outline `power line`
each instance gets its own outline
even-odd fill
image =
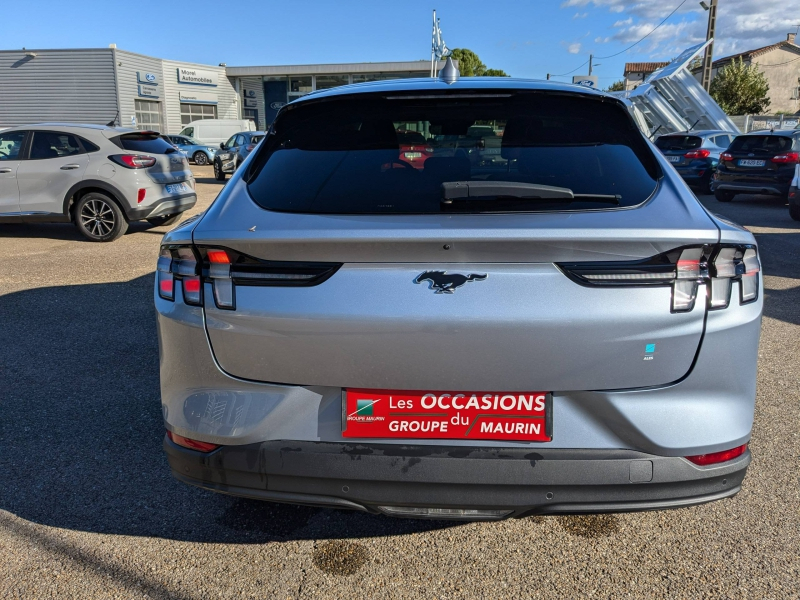
[[[603,57],[593,57],[596,59],[604,59],[611,58],[628,51],[629,50],[640,43],[658,29],[672,16],[684,5],[687,0],[682,0],[682,2],[664,19],[654,28],[648,33],[636,42],[618,53]],[[563,74],[551,74],[550,77],[562,77],[570,75],[590,62],[591,58],[571,71]]]
[[[554,77],[561,77],[569,75],[573,73],[584,66],[585,65],[589,63],[589,62],[588,58],[586,61],[571,71],[567,73],[558,75],[552,74],[549,76]]]
[[[786,62],[774,64],[760,64],[756,63],[759,68],[775,67],[780,66],[781,66],[795,62],[799,60],[800,60],[800,57],[793,59]]]
[[[623,50],[614,54],[608,56],[602,57],[594,57],[600,59],[606,59],[610,58],[615,57],[629,50],[640,43],[658,29],[672,16],[684,5],[687,0],[683,0],[676,8],[653,29],[648,33],[636,42]]]

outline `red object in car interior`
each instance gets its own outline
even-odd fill
[[[210,452],[220,447],[220,445],[195,440],[181,436],[170,431],[167,431],[167,435],[171,441],[180,446],[193,450],[204,452]]]
[[[227,254],[224,250],[208,250],[207,255],[209,262],[213,263],[224,264],[231,263]]]
[[[691,159],[706,158],[710,155],[710,151],[706,149],[699,149],[701,150],[696,150],[685,153],[685,158]]]
[[[723,451],[707,454],[684,457],[693,463],[702,466],[720,463],[732,460],[742,455],[747,449],[747,444],[735,448]]]

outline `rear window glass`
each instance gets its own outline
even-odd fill
[[[125,150],[150,153],[151,154],[169,154],[177,151],[172,144],[163,139],[159,134],[155,133],[151,134],[141,133],[130,133],[119,136],[113,140],[118,146]]]
[[[257,144],[263,140],[264,136],[265,135],[259,135],[257,136],[251,136],[250,139],[250,143],[255,144]]]
[[[791,150],[793,141],[792,137],[775,135],[748,135],[736,137],[729,148],[730,152],[749,152],[756,153],[760,152],[767,153],[778,153]]]
[[[699,148],[702,144],[702,138],[695,136],[687,136],[683,135],[679,136],[673,135],[661,136],[655,141],[655,145],[662,150],[687,150]]]
[[[245,176],[252,198],[265,209],[292,212],[357,214],[579,210],[639,205],[654,192],[660,174],[655,158],[625,109],[615,103],[571,95],[503,91],[496,94],[426,98],[425,94],[389,96],[369,94],[301,103],[281,114]],[[406,152],[409,138],[426,145],[418,152]],[[453,192],[454,188],[471,190],[466,194]]]

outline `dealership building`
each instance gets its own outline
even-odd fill
[[[252,119],[259,129],[265,129],[285,103],[310,92],[358,82],[413,77],[427,77],[430,73],[430,61],[306,65],[233,67],[206,65],[155,58],[118,49],[113,44],[108,48],[90,49],[0,50],[0,128],[43,122],[69,122],[117,125],[176,134],[189,122],[202,119]]]

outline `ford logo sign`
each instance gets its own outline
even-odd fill
[[[580,80],[576,82],[579,86],[580,85],[588,87],[594,87],[595,85],[594,81],[593,81],[589,79],[583,79],[585,80]]]
[[[154,74],[150,73],[146,73],[145,75],[145,79],[149,82],[153,83],[156,79],[156,77]]]
[[[274,110],[278,110],[282,108],[286,103],[278,101],[270,103],[270,108]]]

